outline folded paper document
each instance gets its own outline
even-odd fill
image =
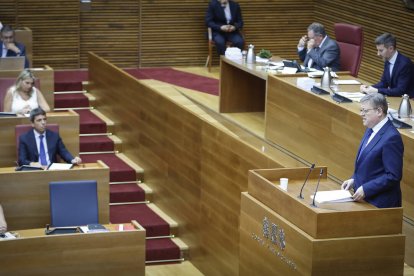
[[[315,201],[318,203],[329,203],[348,202],[353,201],[353,200],[352,196],[349,190],[332,190],[330,191],[321,191],[316,193]],[[311,195],[311,199],[313,199],[313,195]]]

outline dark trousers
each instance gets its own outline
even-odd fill
[[[218,55],[223,55],[225,54],[226,46],[226,42],[228,41],[232,42],[232,46],[235,47],[242,49],[244,44],[244,42],[243,38],[238,31],[234,31],[236,32],[226,33],[222,32],[218,33],[217,32],[213,33],[213,39],[215,43]]]

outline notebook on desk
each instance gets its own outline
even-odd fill
[[[18,70],[20,71],[24,69],[25,61],[25,57],[23,56],[19,56],[17,57],[0,57],[0,70]]]

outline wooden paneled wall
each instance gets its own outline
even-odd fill
[[[88,51],[92,51],[124,68],[127,67],[136,67],[138,63],[139,31],[139,1],[135,0],[118,0],[114,1],[100,0],[92,0],[89,9],[81,9],[80,26],[80,59],[81,67],[87,67],[87,55]]]
[[[15,0],[16,4],[16,18],[15,25],[18,27],[27,27],[32,30],[33,38],[33,54],[34,60],[30,62],[33,67],[41,67],[44,65],[49,65],[53,68],[79,68],[79,1],[73,0],[69,1],[65,0],[46,0],[42,1],[22,0]]]
[[[91,92],[96,98],[96,106],[116,123],[116,134],[124,141],[123,148],[125,154],[145,169],[145,181],[154,191],[154,202],[165,212],[175,219],[179,226],[179,235],[190,247],[191,261],[206,275],[238,275],[240,194],[247,189],[247,170],[257,168],[272,168],[284,166],[295,167],[304,165],[290,157],[253,137],[222,118],[204,110],[182,95],[170,85],[152,80],[144,81],[137,80],[96,56],[91,56],[89,71],[91,82]],[[157,86],[156,91],[145,84],[152,81],[152,87]]]
[[[79,9],[79,0],[47,0],[34,2],[30,0],[10,0],[1,4],[0,19],[3,23],[12,24],[18,27],[28,27],[33,30],[34,44],[34,66],[48,64],[55,68],[78,68],[87,66],[86,53],[91,50],[100,54],[121,67],[186,66],[190,65],[199,66],[204,64],[207,54],[204,18],[209,0],[121,0],[117,1],[93,0],[89,11]],[[390,1],[386,0],[306,0],[302,1],[282,0],[239,0],[245,23],[246,42],[254,44],[257,51],[263,48],[271,50],[273,54],[291,59],[296,58],[296,44],[310,22],[319,21],[325,25],[329,35],[334,36],[333,27],[334,22],[345,22],[364,26],[365,42],[360,77],[372,82],[377,80],[381,74],[383,65],[381,59],[377,57],[373,41],[375,37],[383,32],[391,32],[397,36],[399,50],[414,60],[414,38],[411,30],[414,25],[414,12],[406,8],[401,0]],[[218,65],[218,60],[215,56],[214,64]]]

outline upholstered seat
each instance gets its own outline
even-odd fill
[[[51,225],[54,227],[77,226],[98,223],[99,214],[98,210],[97,181],[93,180],[84,180],[82,181],[58,181],[49,183],[50,204],[51,220]]]
[[[336,23],[334,26],[336,40],[340,48],[340,59],[341,71],[350,71],[352,76],[357,77],[359,71],[362,58],[363,42],[363,31],[361,26],[359,26],[343,23]]]

